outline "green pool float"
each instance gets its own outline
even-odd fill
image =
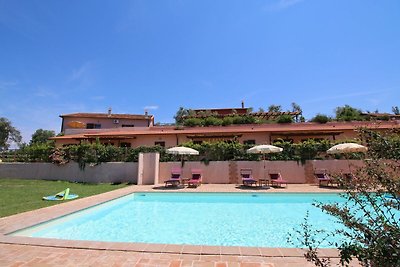
[[[79,196],[76,194],[70,194],[70,188],[68,188],[54,195],[46,196],[41,199],[45,200],[52,201],[69,200],[77,198]]]

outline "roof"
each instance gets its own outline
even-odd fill
[[[179,128],[170,126],[156,126],[138,129],[132,128],[120,128],[117,130],[104,129],[104,131],[98,131],[91,133],[85,133],[77,135],[68,135],[62,136],[62,140],[70,137],[71,139],[78,138],[99,138],[103,137],[116,138],[129,138],[133,136],[150,135],[155,135],[198,134],[208,135],[217,134],[233,134],[246,133],[269,132],[272,134],[296,134],[320,132],[324,133],[328,132],[332,134],[347,130],[354,130],[360,127],[366,127],[372,129],[383,129],[400,128],[400,124],[394,121],[386,121],[382,122],[334,122],[323,124],[315,123],[311,123],[265,124],[256,124],[238,125],[224,126],[202,127],[183,127]],[[58,136],[53,139],[61,139]]]
[[[137,119],[142,120],[153,119],[154,115],[131,114],[118,114],[110,113],[112,114],[104,113],[71,113],[73,114],[68,114],[60,115],[60,117],[65,118],[63,117],[82,118],[101,118],[120,119]]]
[[[364,116],[379,117],[384,117],[388,116],[386,117],[396,118],[400,118],[400,114],[383,113],[362,113],[360,114]]]

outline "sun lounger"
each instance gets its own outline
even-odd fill
[[[334,180],[326,173],[326,170],[316,170],[314,173],[315,178],[318,180],[319,184],[320,187],[325,185],[326,186],[332,185],[334,184]]]
[[[243,186],[253,186],[253,185],[257,186],[257,180],[253,178],[252,173],[252,169],[247,168],[245,169],[241,169],[240,172],[241,177]]]
[[[166,187],[170,186],[173,187],[177,187],[181,182],[181,176],[182,172],[181,168],[173,168],[171,171],[171,178],[165,181],[164,180],[165,186]]]
[[[279,187],[283,187],[284,184],[286,188],[288,184],[287,180],[283,179],[283,178],[280,172],[278,171],[272,171],[268,173],[270,177],[271,186]]]
[[[188,182],[188,187],[196,187],[200,185],[201,185],[202,181],[202,170],[200,169],[192,169],[191,171],[192,175],[191,179]]]

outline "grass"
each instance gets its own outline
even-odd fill
[[[67,188],[70,188],[70,194],[78,194],[80,198],[98,194],[121,188],[126,186],[126,184],[120,184],[116,185],[108,184],[97,184],[75,183],[63,181],[28,180],[18,179],[0,179],[0,217],[4,217],[15,214],[54,205],[67,201],[73,201],[75,200],[55,201],[43,201],[41,197],[55,194]]]

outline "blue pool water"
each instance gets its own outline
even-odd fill
[[[331,229],[338,227],[331,216],[322,213],[319,209],[312,206],[313,201],[330,202],[343,202],[344,200],[337,194],[324,193],[316,194],[284,193],[268,194],[234,193],[135,193],[130,195],[36,226],[16,232],[12,235],[77,240],[88,240],[122,242],[134,242],[180,244],[238,246],[289,247],[294,247],[299,245],[287,243],[288,233],[301,224],[307,211],[310,212],[310,220],[317,229]]]

